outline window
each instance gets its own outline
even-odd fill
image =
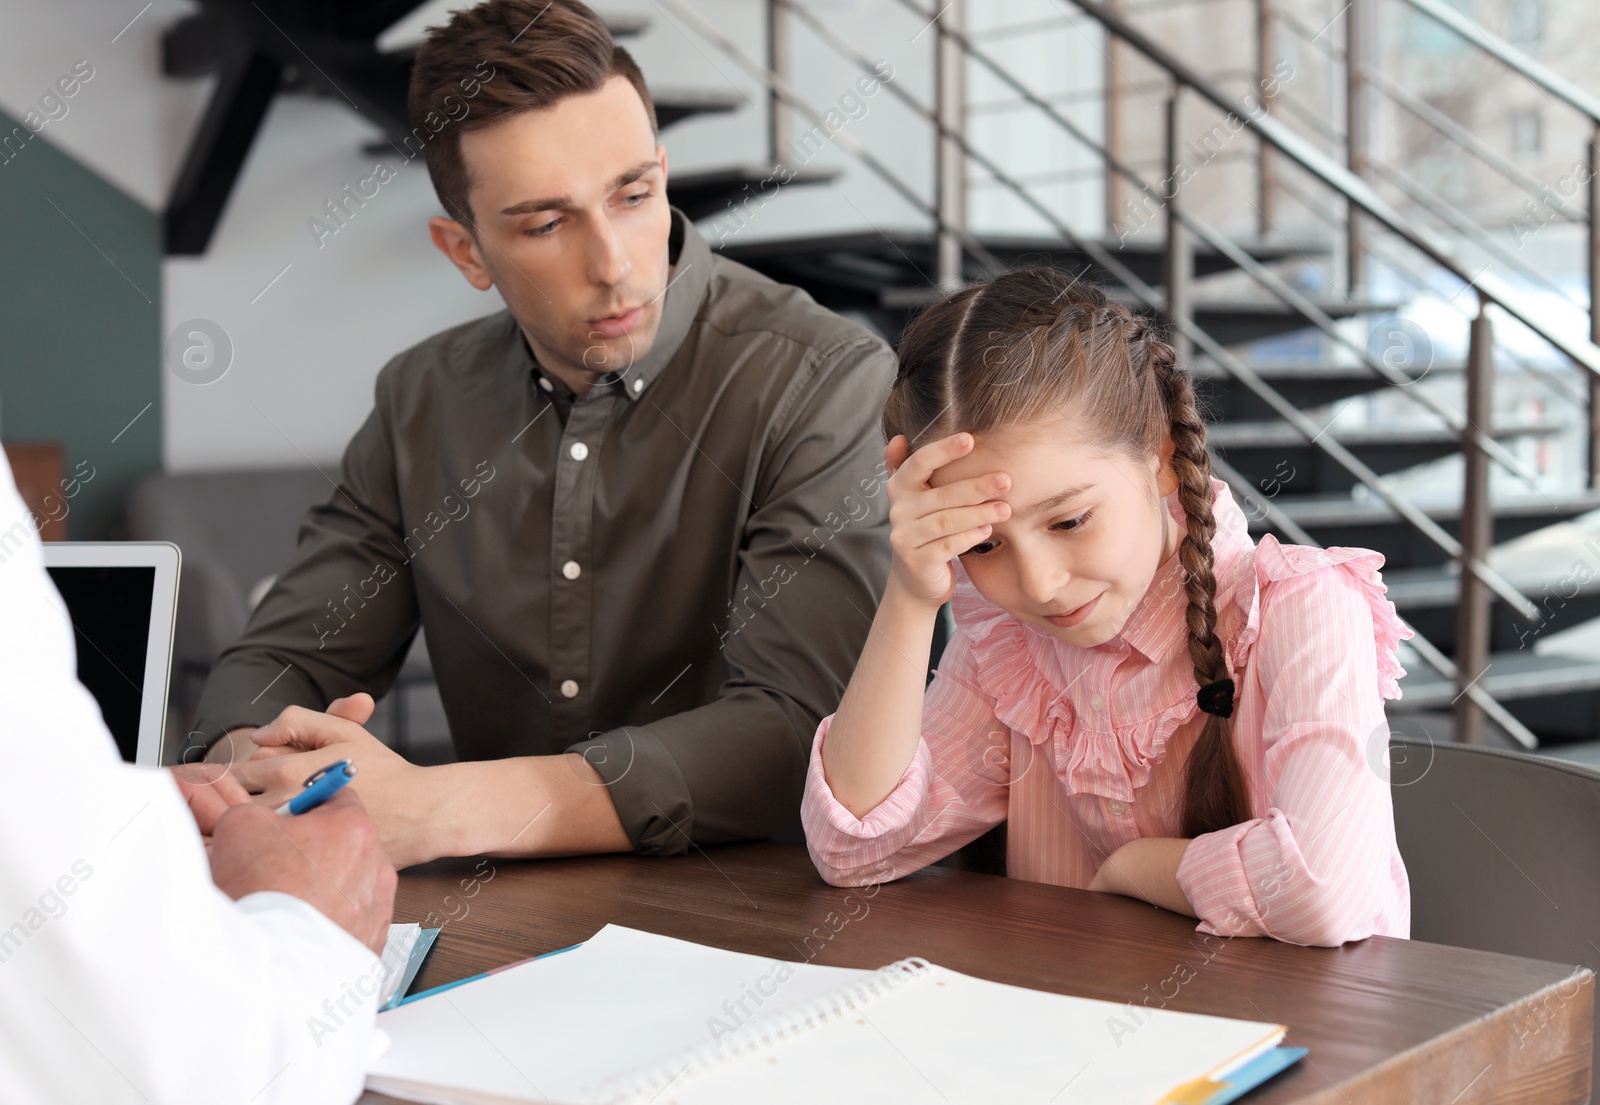
[[[1545,0],[1511,0],[1508,12],[1507,38],[1515,45],[1525,49],[1535,49],[1542,42],[1545,18]]]
[[[1538,109],[1518,109],[1511,114],[1511,147],[1513,155],[1520,159],[1537,159],[1542,153],[1542,118]]]

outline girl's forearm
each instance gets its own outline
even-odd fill
[[[858,819],[880,804],[897,785],[915,754],[921,731],[922,706],[927,673],[926,667],[938,609],[905,597],[891,581],[877,610],[868,638],[823,744],[822,757],[825,778],[835,798]]]
[[[1195,911],[1178,881],[1177,873],[1190,841],[1182,838],[1152,838],[1135,839],[1117,849],[1100,868],[1089,888],[1137,898],[1174,912],[1195,916]]]

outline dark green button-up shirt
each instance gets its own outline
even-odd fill
[[[879,414],[895,373],[892,351],[869,331],[818,306],[805,294],[712,253],[692,225],[674,211],[671,248],[675,267],[655,345],[626,372],[606,376],[579,397],[538,367],[516,322],[506,310],[442,333],[395,357],[377,377],[375,408],[346,449],[336,493],[306,516],[293,558],[207,681],[195,730],[208,739],[237,726],[264,724],[290,703],[316,708],[357,690],[388,691],[421,624],[458,755],[467,760],[580,751],[606,781],[624,828],[641,851],[672,854],[696,844],[794,834],[809,746],[820,718],[836,709],[867,632],[891,562]]]

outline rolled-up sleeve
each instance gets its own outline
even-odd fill
[[[822,751],[833,717],[822,720],[813,742],[802,810],[808,850],[821,876],[833,886],[858,886],[890,881],[919,870],[963,846],[1006,818],[1010,769],[1009,731],[998,719],[976,683],[977,671],[966,635],[959,629],[943,653],[939,669],[924,696],[921,737],[913,758],[895,789],[863,818],[857,818],[834,797],[823,770]]]
[[[1298,944],[1331,946],[1372,935],[1397,891],[1390,861],[1395,854],[1392,806],[1386,774],[1373,761],[1375,742],[1387,739],[1369,583],[1338,564],[1276,581],[1262,591],[1259,635],[1251,666],[1264,696],[1262,732],[1266,750],[1260,785],[1270,788],[1264,816],[1192,840],[1177,876],[1205,931],[1225,936],[1269,936]]]
[[[877,338],[858,338],[837,349],[816,353],[814,370],[795,385],[790,412],[765,447],[762,477],[746,524],[732,596],[759,594],[763,601],[754,615],[725,638],[722,651],[729,672],[713,702],[643,725],[611,730],[567,749],[582,754],[604,779],[624,829],[641,852],[678,854],[695,845],[796,834],[807,750],[819,720],[837,706],[866,637],[890,568],[886,498],[878,475],[884,443],[877,417],[895,372],[893,354]]]

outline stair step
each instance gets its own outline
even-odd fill
[[[1227,421],[1211,427],[1207,436],[1229,464],[1262,490],[1310,494],[1348,492],[1358,480],[1286,421],[1267,421]],[[1441,426],[1386,427],[1360,426],[1328,429],[1323,436],[1339,442],[1380,475],[1393,473],[1450,455],[1460,450],[1460,432]],[[1556,436],[1568,427],[1542,418],[1504,419],[1493,427],[1492,435],[1497,441],[1529,436]]]
[[[911,316],[942,295],[930,284],[935,252],[934,237],[927,231],[898,229],[723,245],[722,252],[776,280],[802,287],[823,305],[868,322],[890,341],[895,342]],[[1257,297],[1218,298],[1197,295],[1196,322],[1223,345],[1234,345],[1307,328],[1306,321],[1279,301]],[[1080,274],[1110,289],[1112,295],[1136,307],[1131,292],[1119,291],[1117,278],[1094,262],[1085,251],[1067,247],[1056,237],[977,235],[978,240],[1005,265],[1047,264]],[[1163,257],[1159,243],[1106,241],[1101,244],[1144,283],[1159,284]],[[1331,297],[1317,304],[1333,318],[1363,313],[1394,314],[1393,304],[1349,301]],[[1211,249],[1196,247],[1195,268],[1197,279],[1234,270],[1233,261]],[[1278,242],[1248,245],[1247,252],[1267,263],[1302,255],[1306,250]],[[979,262],[968,256],[966,277],[977,281],[985,275]]]
[[[1364,365],[1334,365],[1318,363],[1250,364],[1253,370],[1298,409],[1307,410],[1328,405],[1348,398],[1380,391],[1394,385]],[[1276,418],[1276,412],[1256,396],[1254,392],[1208,358],[1198,357],[1191,370],[1197,395],[1212,420],[1219,422]],[[1433,365],[1426,368],[1403,369],[1417,380],[1457,376],[1463,371],[1460,365]]]
[[[637,13],[623,13],[613,12],[608,14],[602,13],[603,20],[614,39],[636,37],[644,33],[651,25],[651,20],[648,16]],[[452,6],[456,0],[451,0]]]
[[[426,28],[447,23],[452,10],[464,6],[457,0],[426,0],[378,34],[376,41],[377,48],[386,53],[412,55],[422,42]],[[651,27],[651,18],[640,13],[600,12],[600,16],[614,39],[638,37]]]
[[[764,182],[770,188],[775,169],[772,165],[750,164],[673,174],[669,179],[667,191],[670,202],[681,210],[694,222],[728,212],[730,203],[737,207],[746,197],[757,195]],[[802,169],[791,172],[785,187],[831,183],[840,176],[840,171],[829,169]],[[714,243],[718,236],[712,233],[711,239]]]
[[[1333,495],[1279,495],[1272,502],[1325,546],[1357,546],[1384,553],[1389,569],[1439,566],[1447,560],[1442,550],[1407,523],[1382,500]],[[1498,494],[1492,499],[1493,543],[1499,544],[1600,507],[1600,491],[1586,490]],[[1457,502],[1418,503],[1419,509],[1452,535],[1458,535],[1461,505]],[[1251,519],[1251,530],[1257,534],[1269,531],[1264,519]]]
[[[734,90],[665,87],[658,90],[654,86],[651,90],[659,129],[665,129],[684,120],[708,114],[724,114],[736,110],[746,102],[746,98]],[[362,145],[362,151],[366,156],[381,157],[396,152],[396,147],[405,148],[405,134],[368,141]]]
[[[1195,298],[1192,314],[1197,325],[1222,346],[1235,346],[1306,329],[1313,324],[1288,305],[1275,300],[1267,301],[1252,296],[1210,297],[1200,295]],[[943,294],[939,289],[922,285],[914,287],[886,287],[880,294],[880,302],[885,308],[915,311],[939,301]],[[1394,304],[1372,301],[1352,301],[1339,297],[1312,300],[1324,314],[1335,320],[1365,314],[1393,314]],[[1132,291],[1108,284],[1106,289],[1109,297],[1140,313],[1153,314]]]
[[[652,85],[650,91],[657,118],[658,128],[663,129],[689,118],[711,114],[723,114],[734,111],[748,102],[746,97],[734,89],[699,88],[663,86],[659,88]]]
[[[1305,330],[1312,326],[1300,313],[1281,301],[1247,297],[1212,298],[1197,294],[1192,313],[1197,324],[1219,344],[1229,347]],[[1323,314],[1334,320],[1364,315],[1393,315],[1397,305],[1388,301],[1348,300],[1343,297],[1312,295],[1307,297]]]
[[[778,280],[804,287],[823,303],[813,285],[823,286],[827,304],[862,309],[883,308],[883,289],[926,289],[935,265],[935,238],[925,229],[886,229],[792,239],[734,243],[724,248],[723,253]],[[1096,266],[1085,252],[1065,247],[1056,236],[979,235],[975,237],[1005,265],[1044,264],[1087,273],[1089,278],[1103,284],[1116,284],[1114,277]],[[1120,243],[1110,238],[1101,244],[1146,283],[1160,283],[1163,254],[1159,243],[1139,242]],[[1234,270],[1231,260],[1213,250],[1198,244],[1194,253],[1197,278]],[[1269,263],[1301,254],[1295,246],[1277,243],[1246,247],[1254,258]],[[977,280],[984,276],[980,265],[968,258],[968,279]],[[873,260],[871,279],[863,279],[857,259]],[[924,301],[889,305],[893,309],[922,306]],[[1305,250],[1314,254],[1317,248],[1309,245]]]
[[[1440,607],[1454,609],[1458,596],[1459,573],[1452,567],[1384,569],[1383,575],[1390,599],[1402,613]],[[1513,587],[1536,601],[1552,593],[1568,600],[1588,596],[1600,597],[1600,566],[1590,563],[1591,572],[1571,575],[1569,584],[1561,585],[1556,581],[1568,574],[1571,566],[1565,565],[1550,574],[1534,577],[1523,573],[1501,572]]]
[[[1491,650],[1508,650],[1535,646],[1552,636],[1600,617],[1600,558],[1592,549],[1553,554],[1547,569],[1538,570],[1525,563],[1500,568],[1507,581],[1540,608],[1544,622],[1539,627],[1527,624],[1496,597],[1491,599],[1490,625]],[[1383,569],[1389,598],[1409,624],[1448,655],[1456,649],[1459,576],[1453,565],[1424,568]]]
[[[1527,649],[1493,652],[1480,684],[1497,700],[1507,702],[1538,697],[1600,691],[1600,659],[1565,655],[1538,655]],[[1458,694],[1456,687],[1414,655],[1403,660],[1408,672],[1400,682],[1402,697],[1387,704],[1391,712],[1400,713],[1449,707]]]

